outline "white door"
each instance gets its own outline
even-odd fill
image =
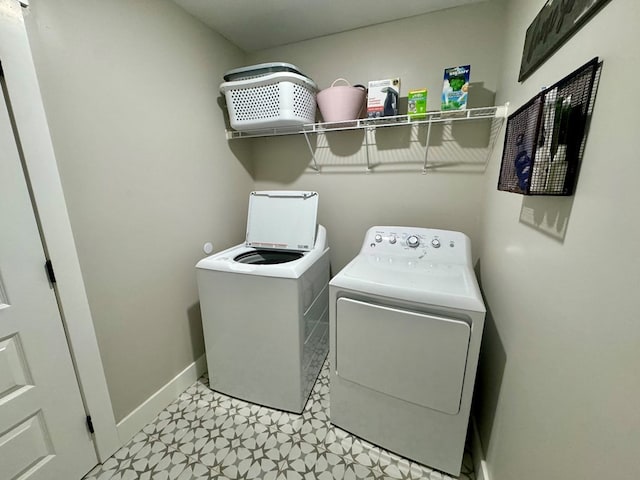
[[[54,291],[48,280],[45,269],[45,257],[9,113],[10,100],[4,80],[0,75],[2,90],[0,97],[0,478],[4,480],[78,480],[97,463],[93,442],[86,425],[86,417]]]

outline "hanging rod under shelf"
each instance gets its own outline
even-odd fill
[[[421,118],[412,118],[406,115],[378,118],[368,118],[342,122],[327,122],[243,131],[227,130],[226,135],[227,139],[249,138],[304,134],[314,133],[321,134],[326,132],[365,129],[374,129],[378,128],[451,122],[495,118],[503,118],[507,117],[508,104],[500,106],[493,106],[454,111],[434,111],[425,113]]]

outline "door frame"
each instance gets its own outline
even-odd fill
[[[99,461],[104,462],[121,446],[96,337],[60,178],[23,17],[22,7],[29,2],[14,0],[0,0],[0,59],[6,83],[11,99],[11,107],[23,158],[25,172],[30,189],[45,252],[54,267],[56,280],[55,291],[77,378],[87,414],[91,416],[94,429],[94,442]]]

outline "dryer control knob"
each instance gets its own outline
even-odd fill
[[[395,236],[391,236],[389,239],[389,243],[391,244],[395,244],[397,240]]]
[[[415,235],[412,235],[407,238],[407,245],[412,248],[415,248],[419,246],[420,242],[419,238]]]
[[[441,244],[439,240],[435,238],[431,241],[431,245],[435,248],[440,248]]]
[[[375,236],[375,240],[377,243],[381,243],[383,239],[382,236],[383,235],[377,234]]]

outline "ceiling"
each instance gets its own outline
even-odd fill
[[[471,3],[480,2],[485,0],[393,0],[389,1],[377,0],[173,0],[179,5],[245,51],[250,52],[336,33]]]

